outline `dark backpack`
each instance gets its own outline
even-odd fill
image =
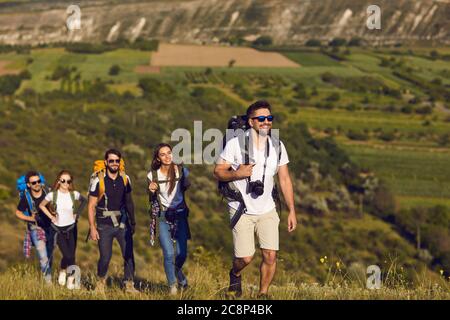
[[[241,152],[243,153],[244,164],[250,164],[250,137],[250,127],[248,123],[246,115],[234,115],[228,122],[227,131],[223,140],[223,148],[225,148],[227,142],[233,138],[238,137]],[[241,215],[246,211],[245,204],[243,200],[241,192],[234,186],[233,182],[228,182],[218,181],[218,189],[220,194],[229,201],[238,201],[240,204],[239,208],[230,221],[230,227],[233,228],[238,221]],[[277,137],[270,135],[272,142],[278,156],[277,161],[280,162],[281,158],[281,145],[280,141]],[[272,195],[275,201],[279,206],[281,213],[281,202],[276,183],[274,183],[274,188],[272,191]],[[232,171],[232,168],[228,169]]]

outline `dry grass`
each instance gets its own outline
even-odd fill
[[[156,300],[167,299],[188,300],[192,299],[209,300],[218,300],[230,298],[226,296],[227,282],[226,270],[214,274],[199,264],[191,265],[189,276],[190,288],[174,296],[170,296],[163,281],[153,282],[141,279],[135,282],[140,294],[125,294],[121,287],[121,283],[117,277],[110,278],[108,289],[104,295],[93,291],[95,280],[94,274],[86,274],[82,277],[83,289],[71,291],[57,285],[55,279],[53,284],[49,286],[42,282],[36,268],[23,264],[11,268],[6,272],[0,275],[0,300],[11,299],[64,300],[68,299],[97,300]],[[448,284],[443,280],[435,283],[424,281],[415,288],[402,287],[400,284],[383,287],[378,290],[367,290],[357,283],[346,282],[338,284],[319,285],[315,283],[311,284],[289,282],[282,285],[273,285],[270,292],[273,299],[282,300],[358,300],[362,299],[405,300],[439,299],[450,300],[450,292]],[[257,286],[246,284],[244,288],[244,294],[242,299],[256,299]]]

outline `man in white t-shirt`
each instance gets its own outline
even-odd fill
[[[254,237],[256,232],[263,259],[260,269],[260,284],[259,297],[265,297],[276,270],[276,253],[279,249],[279,219],[272,193],[274,185],[274,176],[278,174],[281,190],[289,210],[288,219],[288,231],[292,233],[296,228],[297,222],[294,204],[293,189],[288,169],[288,157],[286,149],[281,141],[279,148],[275,148],[273,139],[269,137],[273,119],[270,104],[266,101],[257,101],[247,109],[248,124],[252,128],[248,130],[249,142],[250,164],[246,164],[239,136],[228,141],[215,166],[214,175],[220,181],[233,183],[242,196],[246,210],[232,229],[233,236],[234,254],[233,266],[230,272],[230,284],[229,291],[238,296],[242,295],[241,280],[241,271],[252,261],[255,251],[255,244]],[[233,216],[239,206],[239,202],[229,201],[230,216]],[[259,191],[248,185],[260,180]]]

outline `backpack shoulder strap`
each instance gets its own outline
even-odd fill
[[[53,190],[52,199],[52,203],[55,210],[56,212],[57,208],[57,202],[58,194],[58,190]]]
[[[152,177],[151,181],[157,184],[158,184],[159,187],[161,182],[158,178],[157,170],[151,169]],[[155,192],[154,196],[156,196],[156,199],[158,203],[160,211],[164,207],[162,206],[160,198],[160,193],[158,188]]]
[[[249,156],[250,148],[250,136],[251,132],[249,130],[237,136],[238,142],[239,142],[239,146],[242,156],[244,164],[249,164],[250,162],[250,154]]]
[[[72,209],[76,208],[75,207],[75,195],[74,191],[70,191],[70,193],[69,191],[72,202]]]
[[[272,141],[272,145],[273,145],[275,149],[275,153],[278,155],[277,160],[277,168],[276,172],[278,172],[278,168],[281,160],[282,150],[281,146],[281,142],[278,138],[274,136],[270,136],[270,137]]]
[[[181,189],[182,193],[183,191],[183,197],[186,190],[184,187],[185,182],[184,167],[182,164],[178,164],[180,165],[177,165],[179,176],[179,181]]]
[[[98,172],[97,176],[99,180],[99,187],[98,202],[104,196],[105,192],[105,173],[103,170]]]
[[[121,171],[120,174],[121,178],[122,177],[124,184],[125,188],[126,187],[129,181],[128,182],[128,178],[125,172],[123,171]]]
[[[152,182],[154,182],[158,184],[160,184],[160,180],[158,178],[157,170],[152,169],[151,171],[152,175]]]
[[[24,195],[28,205],[30,215],[36,212],[35,204],[30,193],[28,190],[24,190],[23,195]]]

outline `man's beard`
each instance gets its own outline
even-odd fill
[[[260,128],[255,131],[257,132],[259,136],[264,137],[268,136],[270,133],[271,128]]]
[[[113,174],[118,172],[119,170],[119,168],[115,169],[111,167],[108,166],[107,168],[110,173],[114,173]]]

